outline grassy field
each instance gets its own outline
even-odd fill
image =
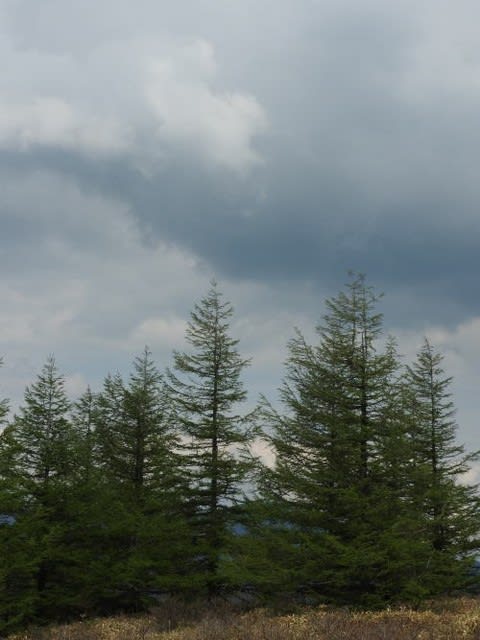
[[[480,600],[473,598],[459,598],[437,602],[418,611],[401,608],[389,611],[360,613],[322,608],[311,608],[287,615],[276,615],[261,609],[243,613],[235,612],[223,605],[212,606],[208,612],[202,614],[196,609],[167,604],[147,616],[106,618],[20,633],[9,637],[9,640],[415,640],[480,640]]]

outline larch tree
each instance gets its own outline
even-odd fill
[[[28,547],[30,569],[34,576],[35,590],[29,593],[30,609],[38,620],[53,618],[64,613],[69,609],[70,588],[69,569],[75,562],[67,550],[70,525],[67,515],[73,482],[74,441],[68,415],[70,404],[66,394],[64,376],[58,372],[54,357],[50,355],[35,382],[25,390],[24,402],[8,430],[16,449],[15,464],[15,473],[24,498],[15,527],[15,533]],[[20,543],[18,549],[20,554],[24,545]]]
[[[149,492],[161,486],[166,489],[173,479],[168,475],[177,473],[178,459],[175,452],[178,448],[178,435],[171,420],[169,402],[163,378],[152,359],[151,351],[146,347],[142,355],[136,358],[133,364],[133,371],[128,382],[124,382],[118,373],[114,376],[108,375],[104,383],[104,387],[96,402],[95,421],[99,462],[111,479],[126,491],[136,504],[141,504]]]
[[[38,545],[35,530],[31,527],[28,512],[30,497],[24,485],[16,463],[19,450],[11,425],[7,425],[0,435],[0,635],[7,634],[18,627],[26,624],[34,619],[37,611],[38,593],[36,583],[39,565]]]
[[[99,397],[88,387],[71,407],[70,419],[72,426],[74,445],[73,481],[66,515],[70,525],[68,544],[68,554],[75,559],[75,565],[70,567],[69,575],[74,585],[70,599],[77,612],[108,612],[115,585],[112,579],[112,559],[118,540],[111,532],[115,529],[112,522],[121,515],[115,492],[111,486],[110,480],[100,463],[98,434],[97,429],[99,409]]]
[[[78,473],[84,482],[88,482],[94,474],[98,460],[98,451],[96,427],[98,408],[98,395],[93,392],[89,385],[86,390],[72,406],[71,417],[71,422],[76,439],[76,454],[75,465]]]
[[[136,358],[133,365],[134,369],[125,393],[125,406],[126,416],[131,425],[132,435],[130,446],[131,469],[130,473],[136,499],[142,501],[142,490],[160,486],[166,491],[172,481],[168,474],[176,471],[176,461],[175,452],[178,447],[178,436],[169,420],[169,405],[162,374],[158,370],[152,359],[151,353],[146,346],[142,355]]]
[[[104,511],[105,526],[102,547],[110,549],[109,579],[114,586],[103,590],[113,592],[117,604],[132,608],[143,608],[153,590],[177,588],[187,570],[183,569],[187,534],[183,514],[184,482],[180,469],[178,434],[171,418],[168,399],[162,375],[156,367],[149,349],[145,348],[144,352],[135,359],[129,380],[125,383],[119,374],[106,377],[103,390],[99,395],[95,412],[96,448],[99,464],[104,474],[103,493],[110,496],[110,508]]]
[[[480,504],[477,485],[469,485],[461,478],[471,469],[471,463],[479,460],[480,452],[466,455],[464,446],[457,442],[458,427],[455,418],[455,410],[451,395],[452,378],[446,375],[443,368],[443,356],[425,339],[414,364],[407,368],[406,382],[410,401],[410,422],[409,435],[411,439],[413,478],[412,489],[412,500],[423,518],[423,535],[430,548],[428,567],[424,567],[425,581],[432,592],[464,586],[468,576],[467,570],[480,546]]]
[[[267,402],[265,408],[265,434],[275,452],[275,466],[264,470],[260,485],[266,511],[260,539],[268,541],[277,583],[315,589],[331,601],[375,604],[393,597],[399,590],[398,557],[408,555],[398,523],[402,498],[399,487],[407,452],[400,419],[395,406],[395,389],[399,366],[394,344],[389,340],[382,349],[382,314],[375,310],[380,298],[361,276],[354,276],[344,291],[326,301],[327,312],[323,324],[316,329],[320,340],[316,346],[310,346],[299,332],[290,343],[285,381],[281,389],[281,400],[285,411],[274,410]],[[391,456],[387,463],[383,453],[390,449],[394,441],[397,447],[397,458]]]
[[[98,451],[97,464],[104,472],[105,477],[112,483],[126,483],[129,487],[131,479],[131,460],[127,448],[131,447],[127,433],[131,428],[127,421],[125,402],[125,384],[121,375],[117,372],[113,375],[109,373],[104,380],[102,391],[98,394],[97,403],[97,409],[95,421],[95,429]]]
[[[186,498],[186,483],[183,473],[180,453],[179,430],[172,418],[171,407],[163,376],[153,362],[150,350],[146,346],[143,354],[135,359],[125,397],[126,418],[132,426],[131,471],[132,488],[138,516],[138,524],[135,545],[135,561],[131,563],[137,573],[139,582],[143,580],[143,588],[175,590],[186,583],[189,564],[188,551],[190,533],[186,525],[184,506]]]
[[[32,606],[32,596],[35,592],[34,577],[35,568],[31,563],[31,549],[28,544],[19,544],[18,533],[14,528],[18,515],[26,501],[27,496],[22,491],[16,469],[16,461],[19,450],[13,434],[12,427],[6,423],[6,417],[8,413],[8,401],[4,398],[0,403],[0,633],[7,633],[18,625],[28,621],[33,614]]]
[[[72,464],[72,459],[69,450],[71,442],[71,427],[68,417],[70,406],[65,390],[64,376],[59,373],[53,356],[50,356],[34,384],[25,389],[24,403],[14,421],[15,427],[15,436],[20,448],[19,463],[23,473],[30,481],[33,493],[37,495],[46,495],[52,481],[66,479]]]
[[[191,350],[184,352],[174,352],[174,370],[168,372],[168,385],[176,419],[179,423],[184,437],[183,445],[190,490],[189,502],[197,549],[193,551],[200,563],[198,573],[211,595],[218,590],[225,579],[221,574],[221,560],[226,551],[233,527],[238,519],[243,486],[253,463],[247,449],[251,438],[250,414],[239,413],[239,407],[246,397],[241,375],[248,362],[239,353],[237,347],[239,341],[230,336],[230,323],[234,310],[229,302],[224,302],[215,281],[205,297],[193,308],[185,336]]]

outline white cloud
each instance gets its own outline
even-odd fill
[[[122,41],[107,35],[91,49],[78,55],[68,51],[57,52],[18,46],[18,42],[6,28],[8,21],[3,20],[4,31],[0,30],[0,52],[6,71],[0,79],[0,147],[16,150],[27,150],[35,146],[66,150],[81,154],[123,155],[141,169],[153,172],[178,153],[194,155],[198,161],[242,173],[259,163],[260,157],[255,148],[255,136],[266,129],[266,116],[256,97],[242,91],[217,88],[217,61],[213,45],[205,39],[162,34],[155,37],[126,36]]]
[[[73,373],[65,376],[65,389],[67,396],[71,399],[75,399],[84,393],[88,386],[88,382],[85,377],[82,373]]]
[[[26,150],[37,145],[83,152],[118,153],[126,150],[130,144],[130,132],[128,127],[109,119],[96,117],[91,115],[83,116],[63,100],[49,97],[34,97],[30,102],[20,103],[11,103],[0,97],[0,147]]]
[[[133,330],[130,338],[133,344],[137,345],[142,344],[147,345],[151,348],[159,347],[163,349],[168,348],[178,348],[183,345],[186,327],[186,320],[178,317],[151,317],[144,320],[137,326]]]
[[[212,84],[216,66],[212,44],[199,40],[176,51],[171,55],[151,61],[146,96],[159,122],[157,133],[160,139],[194,146],[201,157],[209,158],[218,165],[242,171],[260,162],[260,157],[252,145],[255,135],[262,132],[267,124],[263,109],[254,97],[236,92],[230,93],[213,91]]]
[[[473,485],[479,483],[480,479],[480,466],[478,462],[477,463],[473,463],[471,467],[468,472],[464,474],[461,478],[461,482],[466,485]]]
[[[271,468],[273,468],[275,461],[275,455],[274,451],[267,441],[258,437],[253,443],[251,447],[252,454],[257,457],[266,465]]]

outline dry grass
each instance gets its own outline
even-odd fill
[[[275,615],[260,609],[245,613],[235,612],[224,607],[214,607],[202,616],[194,609],[186,610],[170,605],[163,606],[149,616],[135,617],[119,617],[81,622],[47,629],[32,631],[10,636],[9,640],[416,640],[480,640],[480,600],[473,598],[459,598],[435,603],[421,611],[402,609],[379,612],[359,613],[321,608],[306,609],[300,613],[288,615]],[[192,622],[198,616],[198,622]]]

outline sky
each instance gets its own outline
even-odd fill
[[[108,371],[129,374],[132,360],[148,343],[161,370],[171,364],[171,349],[185,349],[184,332],[191,306],[207,292],[212,277],[236,309],[231,334],[240,339],[239,349],[253,361],[245,377],[252,404],[262,392],[274,401],[282,378],[287,343],[296,325],[310,338],[324,311],[324,300],[342,289],[349,269],[367,274],[368,282],[386,294],[381,304],[387,331],[397,336],[401,353],[409,363],[426,334],[444,354],[447,373],[453,375],[460,438],[470,450],[480,448],[476,414],[480,365],[480,298],[478,291],[480,228],[480,50],[478,45],[479,3],[472,0],[406,0],[400,3],[373,0],[89,0],[0,0],[0,302],[1,393],[16,407],[50,353],[54,353],[73,399],[90,383],[97,390]]]

